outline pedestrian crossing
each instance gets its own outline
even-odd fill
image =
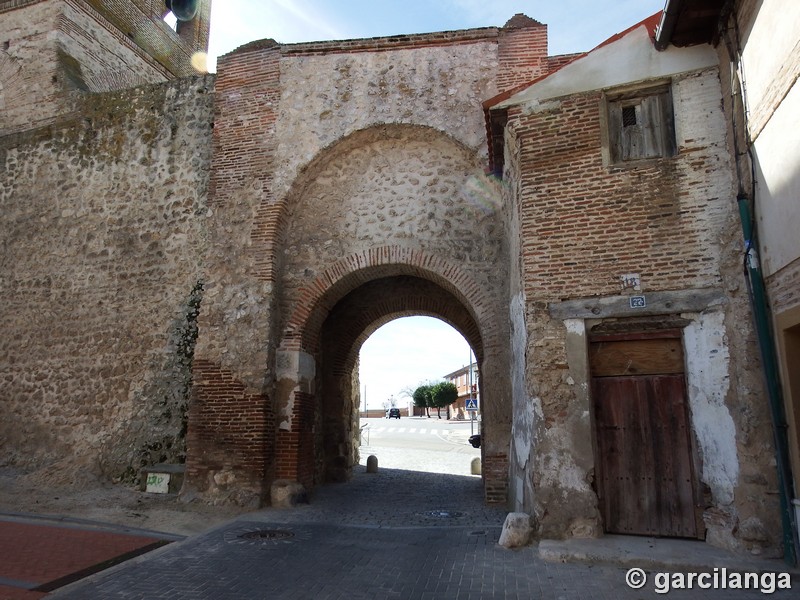
[[[400,427],[378,426],[380,427],[369,426],[368,430],[372,433],[415,433],[425,435],[440,435],[453,430],[404,427]]]

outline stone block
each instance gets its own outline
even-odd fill
[[[140,479],[140,490],[144,492],[155,493],[164,493],[177,494],[180,490],[183,484],[185,473],[185,464],[157,464],[151,466],[142,468]]]
[[[378,473],[378,458],[374,455],[370,455],[367,460],[366,469],[366,473]]]
[[[481,470],[481,459],[478,457],[472,459],[471,464],[471,474],[476,475],[480,475],[482,471]]]
[[[532,520],[528,513],[514,512],[508,514],[505,520],[498,544],[507,548],[516,548],[523,547],[529,544],[531,540],[533,531]]]
[[[278,508],[288,508],[308,502],[307,494],[305,489],[300,483],[289,480],[276,480],[271,487],[270,492],[271,506]]]

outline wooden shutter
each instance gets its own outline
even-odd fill
[[[608,135],[612,163],[643,159],[648,159],[674,155],[676,147],[674,136],[674,121],[671,98],[669,88],[660,88],[637,95],[627,94],[608,102]],[[623,121],[623,112],[625,108],[635,110],[636,123],[626,125]]]

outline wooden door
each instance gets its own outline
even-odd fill
[[[680,338],[626,340],[612,339],[592,342],[590,349],[590,358],[597,452],[597,489],[606,532],[615,533],[678,537],[703,537],[702,525],[698,525],[696,492]]]

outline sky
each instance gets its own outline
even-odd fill
[[[216,57],[254,40],[271,38],[281,43],[289,43],[373,37],[496,26],[501,26],[519,12],[548,25],[549,55],[556,55],[588,51],[610,37],[663,9],[666,0],[288,0],[212,0],[211,26],[208,70],[216,71]],[[409,401],[402,392],[428,380],[439,381],[446,375],[466,365],[469,360],[469,346],[462,336],[442,321],[426,317],[409,317],[388,323],[375,332],[362,346],[360,375],[362,396],[366,390],[367,408],[380,408],[393,397],[398,406],[405,407]]]
[[[649,16],[663,9],[666,0],[345,0],[212,0],[211,27],[208,69],[215,72],[216,58],[250,41],[271,38],[281,43],[290,43],[371,37],[495,26],[501,26],[518,12],[548,25],[549,53],[555,55],[586,51]]]
[[[380,328],[363,344],[360,354],[360,380],[363,406],[365,390],[368,408],[384,407],[384,403],[393,397],[398,407],[407,407],[410,400],[403,390],[413,390],[421,384],[430,381],[439,382],[446,375],[467,365],[471,355],[468,343],[456,330],[442,321],[429,317],[404,317],[390,322]]]

